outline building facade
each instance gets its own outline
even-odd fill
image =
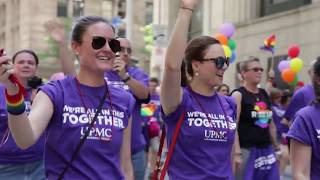
[[[275,52],[275,58],[274,69],[277,70],[277,64],[279,57],[285,57],[289,46],[293,44],[299,44],[301,52],[299,56],[304,62],[304,66],[301,72],[298,73],[299,79],[305,82],[310,82],[307,71],[310,66],[309,63],[319,55],[320,43],[320,36],[318,35],[320,28],[320,0],[227,0],[200,0],[196,11],[193,15],[192,22],[190,29],[190,37],[201,35],[213,35],[218,32],[219,27],[225,22],[230,22],[235,25],[236,31],[233,37],[237,44],[236,52],[237,56],[236,62],[232,64],[225,73],[224,82],[234,88],[238,86],[237,79],[237,69],[236,64],[251,55],[259,57],[265,70],[270,68],[270,62],[272,58],[270,53],[259,50],[262,45],[265,38],[272,34],[276,34],[277,42]],[[164,24],[168,26],[168,33],[172,29],[176,15],[180,3],[164,0],[168,2],[169,16],[167,21],[163,20]],[[266,76],[267,72],[265,71],[262,85],[263,88],[266,81]],[[279,82],[280,74],[276,70],[276,77]]]
[[[17,51],[23,49],[33,49],[39,54],[45,51],[50,51],[50,46],[45,40],[48,36],[43,25],[50,20],[57,18],[66,19],[64,18],[71,19],[83,15],[96,15],[105,17],[111,21],[116,16],[125,14],[126,10],[126,0],[44,0],[0,0],[0,47],[5,48],[8,54],[12,54]],[[144,48],[143,34],[139,29],[147,23],[146,17],[148,14],[149,20],[151,15],[149,10],[153,5],[151,0],[146,0],[144,1],[134,1],[132,8],[134,9],[133,26],[132,30],[134,35],[132,42],[133,47],[133,55],[138,61],[139,65],[148,70],[149,64],[149,57],[140,50]],[[60,68],[57,57],[45,58],[40,60],[39,71],[39,75],[46,78],[50,77],[51,74],[60,70]],[[121,27],[119,31],[124,31]]]

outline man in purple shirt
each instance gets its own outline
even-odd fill
[[[143,70],[136,67],[129,65],[131,64],[130,59],[132,51],[131,47],[131,43],[127,39],[123,38],[117,38],[120,42],[121,50],[118,58],[114,61],[113,71],[109,71],[104,74],[109,84],[116,87],[119,87],[128,91],[136,98],[136,103],[134,109],[132,113],[132,126],[131,143],[132,159],[134,174],[136,180],[142,180],[144,177],[146,165],[146,155],[145,151],[146,142],[143,135],[142,128],[143,122],[143,118],[140,113],[141,105],[143,103],[148,103],[150,99],[149,92],[147,87],[149,78],[147,74]]]
[[[319,102],[320,98],[320,57],[318,57],[313,67],[314,72],[314,76],[312,77],[315,97],[316,97],[314,101],[307,106],[297,112],[294,118],[293,123],[287,135],[290,139],[290,148],[293,177],[295,179],[305,179],[316,180],[320,179],[320,120],[319,122],[320,110]]]
[[[289,105],[286,110],[285,115],[284,113],[284,118],[290,121],[292,120],[296,112],[302,108],[308,105],[311,101],[315,99],[315,97],[312,85],[310,84],[309,84],[305,86],[296,91],[293,96]],[[313,74],[312,68],[313,64],[317,61],[314,60],[310,63],[311,67],[308,71],[308,73],[311,79],[312,79],[314,72]]]

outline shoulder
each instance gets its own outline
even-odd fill
[[[108,88],[109,88],[112,95],[116,98],[118,102],[125,101],[129,99],[129,100],[134,99],[134,98],[131,93],[122,88],[113,86],[108,86]]]
[[[238,88],[233,90],[230,94],[233,96],[235,94],[240,94],[240,95],[244,93],[245,92],[245,88],[244,87],[240,87]]]
[[[130,65],[127,70],[130,75],[133,76],[146,75],[147,76],[146,72],[142,69],[137,67],[131,66]]]

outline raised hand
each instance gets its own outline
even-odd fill
[[[1,57],[0,55],[0,83],[2,83],[8,87],[13,87],[15,86],[9,78],[10,76],[14,74],[14,71],[13,66],[11,62],[11,58],[4,53]]]
[[[181,0],[181,7],[190,8],[190,9],[194,9],[199,0]]]
[[[59,21],[55,20],[51,20],[47,22],[46,22],[44,26],[46,30],[55,41],[59,43],[65,43],[66,39],[66,33],[64,27],[64,25]]]
[[[121,79],[124,79],[126,76],[126,63],[121,59],[119,58],[121,57],[116,57],[113,64],[113,70],[117,72]]]

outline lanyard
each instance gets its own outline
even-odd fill
[[[111,135],[110,139],[106,139],[101,137],[96,131],[95,133],[98,138],[99,137],[100,140],[106,141],[110,141],[112,140],[113,130],[113,124],[114,120],[113,115],[113,106],[109,90],[107,83],[105,83],[106,85],[106,89],[108,97],[109,103],[111,114],[111,121],[112,119],[111,126]],[[91,116],[86,112],[88,112],[88,108],[84,100],[84,95],[82,91],[81,92],[80,84],[77,78],[75,78],[76,83],[77,87],[78,93],[79,94],[82,105],[85,109],[85,111],[89,120],[89,123],[93,122]],[[92,128],[95,128],[95,124],[93,124]],[[89,131],[92,129],[88,129]]]

